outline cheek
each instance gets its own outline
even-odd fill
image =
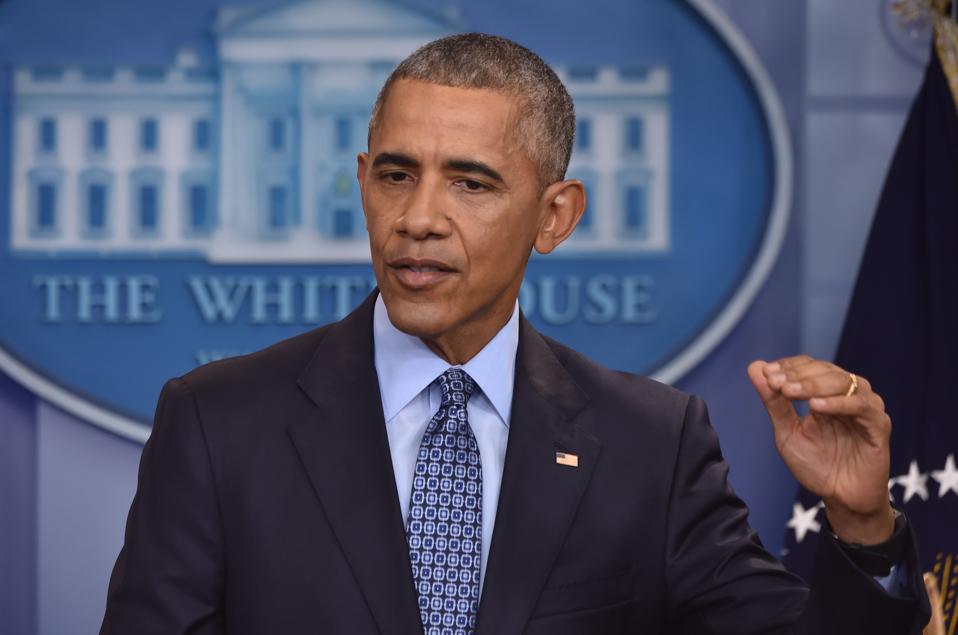
[[[384,229],[387,225],[387,224],[382,217],[372,214],[367,214],[366,219],[367,232],[373,244],[381,244],[388,234]]]
[[[364,209],[367,231],[372,241],[377,244],[381,244],[390,234],[393,221],[392,219],[391,210],[395,208],[394,202],[381,196],[371,195],[367,194]]]
[[[527,255],[528,229],[522,224],[508,222],[509,218],[505,216],[494,222],[476,224],[468,233],[464,232],[464,241],[466,250],[474,267],[483,271],[483,275],[479,279],[480,283],[487,282],[491,285],[499,284],[502,280],[514,277],[516,269]]]

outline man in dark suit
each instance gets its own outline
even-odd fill
[[[549,253],[570,235],[586,207],[582,183],[564,179],[575,124],[571,101],[560,81],[538,57],[506,39],[470,34],[434,41],[403,62],[384,85],[370,123],[369,151],[359,156],[358,169],[378,290],[345,319],[248,356],[207,365],[163,387],[121,550],[110,585],[102,634],[406,633],[569,634],[918,633],[928,613],[908,522],[889,505],[887,490],[890,423],[868,382],[826,362],[802,357],[750,365],[749,373],[772,418],[778,449],[797,479],[825,500],[827,519],[810,590],[766,552],[747,523],[747,510],[726,482],[727,469],[702,401],[644,378],[608,370],[538,333],[520,315],[516,300],[530,250]],[[812,413],[799,418],[791,401],[807,399]]]

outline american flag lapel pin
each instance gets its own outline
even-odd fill
[[[557,464],[564,465],[572,467],[578,467],[578,455],[565,452],[556,451],[555,455],[555,459]]]

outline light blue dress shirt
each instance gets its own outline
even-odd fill
[[[422,438],[429,422],[441,405],[441,392],[433,381],[451,366],[435,354],[417,337],[402,332],[390,322],[383,300],[379,295],[374,308],[374,361],[379,383],[387,434],[402,515],[405,522],[408,517],[414,471]],[[482,391],[470,398],[467,407],[468,420],[479,447],[482,475],[482,545],[480,575],[480,590],[485,577],[485,572],[494,525],[505,457],[513,393],[515,366],[519,329],[518,302],[509,321],[480,352],[461,367],[475,380]]]

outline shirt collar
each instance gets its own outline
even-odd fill
[[[432,351],[419,338],[401,331],[390,322],[382,296],[380,294],[375,302],[373,328],[375,365],[379,381],[385,421],[390,420],[450,366]],[[509,426],[514,383],[515,363],[518,344],[519,327],[517,302],[511,318],[487,344],[471,359],[461,366],[478,384],[505,424]]]

